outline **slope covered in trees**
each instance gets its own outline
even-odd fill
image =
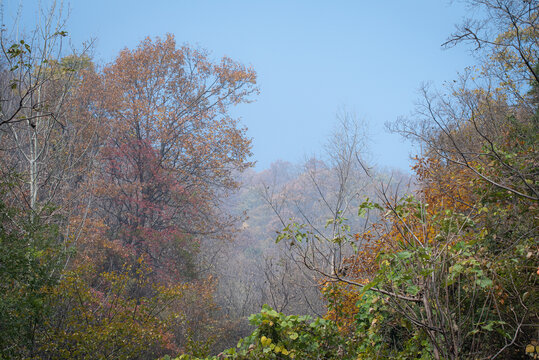
[[[336,229],[329,238],[306,218],[286,223],[276,240],[289,242],[290,253],[297,254],[305,266],[320,275],[320,287],[327,301],[328,311],[323,318],[313,319],[285,315],[268,307],[249,319],[257,329],[236,346],[220,354],[222,358],[249,359],[359,359],[397,358],[446,359],[537,358],[538,290],[538,157],[537,88],[538,40],[537,28],[538,4],[534,1],[471,1],[471,5],[480,8],[485,17],[464,23],[445,45],[450,46],[463,42],[471,42],[480,65],[462,74],[457,82],[441,90],[422,89],[423,98],[412,116],[391,125],[392,129],[422,145],[423,153],[417,158],[414,169],[419,190],[400,197],[385,183],[378,188],[378,199],[366,200],[358,206],[357,216],[363,217],[377,211],[380,217],[364,231],[357,232],[343,213],[328,218],[327,227]],[[326,251],[320,251],[319,242],[327,243]]]
[[[0,358],[152,358],[177,352],[210,337],[221,325],[215,321],[217,311],[213,295],[216,281],[197,263],[201,244],[228,240],[235,231],[235,219],[222,210],[222,199],[238,187],[234,174],[249,167],[250,141],[241,125],[228,115],[231,107],[251,100],[258,90],[254,71],[228,58],[213,61],[204,50],[177,45],[172,34],[163,39],[145,39],[136,49],[124,49],[113,62],[103,67],[97,65],[85,54],[63,54],[61,48],[66,35],[59,9],[52,8],[43,22],[22,40],[9,38],[6,32],[2,32],[1,170],[2,174],[1,274],[2,292],[0,330]]]
[[[478,65],[465,71],[458,80],[440,89],[424,86],[415,113],[389,125],[389,129],[419,144],[422,152],[415,160],[413,177],[381,171],[369,165],[366,155],[366,131],[351,113],[339,113],[337,126],[321,154],[300,166],[280,161],[260,173],[250,169],[251,142],[240,122],[230,115],[235,106],[254,100],[258,92],[255,71],[226,57],[215,61],[205,50],[177,44],[173,36],[145,40],[133,49],[123,49],[109,65],[96,64],[86,51],[66,53],[61,49],[67,35],[59,9],[53,7],[43,22],[21,40],[2,31],[0,73],[0,358],[41,359],[195,359],[206,358],[255,359],[521,359],[539,357],[539,243],[539,158],[537,153],[539,110],[538,1],[469,0],[479,17],[460,25],[444,46],[470,43]]]

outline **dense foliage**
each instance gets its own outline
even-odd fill
[[[469,41],[475,45],[482,66],[465,74],[444,92],[424,88],[422,101],[413,117],[391,126],[394,130],[420,143],[424,150],[414,167],[419,191],[403,197],[391,192],[391,188],[385,185],[380,188],[378,201],[367,200],[359,206],[358,216],[362,217],[376,210],[382,217],[366,230],[359,231],[342,214],[329,220],[325,227],[338,227],[329,240],[311,223],[287,223],[276,240],[290,243],[290,252],[301,254],[300,259],[306,267],[323,275],[320,284],[328,305],[327,320],[296,322],[299,318],[283,316],[267,308],[251,318],[258,328],[235,349],[224,351],[220,357],[253,359],[288,358],[301,354],[301,358],[489,359],[498,358],[513,359],[538,358],[539,290],[539,181],[537,144],[539,133],[537,91],[539,87],[538,64],[537,2],[498,1],[470,2],[484,11],[485,21],[468,22],[448,41],[447,46]],[[320,241],[327,241],[335,246],[328,265],[320,261],[323,257],[311,255],[320,250]],[[348,247],[353,254],[335,261]]]
[[[202,359],[512,359],[539,358],[539,154],[539,78],[538,33],[539,5],[537,1],[471,0],[483,18],[463,24],[445,45],[471,42],[480,65],[463,73],[459,79],[438,92],[424,86],[416,113],[389,127],[421,145],[422,152],[414,161],[415,184],[404,193],[391,179],[367,166],[362,157],[361,129],[346,115],[328,148],[328,160],[310,159],[302,171],[279,164],[240,191],[237,199],[253,209],[251,220],[226,208],[222,200],[240,188],[237,175],[249,168],[251,139],[230,112],[235,105],[247,102],[258,92],[255,71],[228,58],[212,61],[206,51],[177,45],[172,35],[143,41],[134,49],[123,49],[113,62],[102,68],[84,54],[60,55],[61,41],[67,35],[53,7],[47,20],[27,39],[13,43],[2,31],[0,73],[0,359]],[[257,270],[238,276],[234,262],[249,258]],[[223,255],[223,244],[235,238],[242,246],[234,256]],[[275,226],[280,226],[272,252],[261,250],[273,241]],[[245,313],[265,303],[260,311],[242,323]],[[243,240],[245,234],[262,237],[256,245]]]
[[[237,219],[222,209],[222,200],[238,187],[235,176],[249,167],[250,143],[241,124],[228,114],[233,106],[249,101],[256,92],[256,72],[226,57],[215,62],[205,50],[177,45],[172,34],[163,39],[146,39],[134,50],[124,49],[112,63],[104,67],[95,64],[86,53],[66,54],[61,45],[67,34],[61,8],[54,5],[42,13],[44,19],[22,40],[14,41],[3,28],[1,35],[0,176],[0,288],[3,294],[0,304],[0,358],[86,359],[91,358],[135,359],[156,357],[210,346],[216,342],[213,333],[227,327],[227,320],[215,305],[214,292],[218,282],[200,261],[201,245],[229,240],[237,228]]]

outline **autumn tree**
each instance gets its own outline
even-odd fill
[[[137,258],[143,256],[175,278],[187,275],[188,254],[193,252],[196,241],[209,237],[221,238],[229,232],[230,219],[218,211],[220,197],[237,187],[233,171],[241,171],[251,165],[248,161],[250,142],[236,120],[227,115],[230,107],[249,100],[257,92],[255,72],[225,57],[218,62],[210,61],[206,52],[185,46],[178,48],[172,34],[164,39],[145,40],[134,50],[124,49],[115,61],[98,74],[102,94],[93,94],[102,100],[102,112],[95,115],[110,125],[110,140],[105,144],[100,161],[97,196],[99,200],[99,210],[96,215],[104,219],[112,240],[117,240]],[[183,274],[176,273],[183,267]]]
[[[220,210],[221,198],[237,188],[235,174],[249,167],[250,141],[238,121],[229,116],[230,107],[250,100],[257,93],[255,72],[225,57],[214,63],[206,52],[185,46],[178,48],[171,34],[164,39],[146,40],[135,50],[124,49],[112,64],[101,69],[83,54],[70,54],[62,50],[62,40],[66,35],[60,7],[53,6],[39,27],[26,38],[13,41],[2,31],[2,64],[0,122],[2,187],[9,180],[9,192],[2,191],[2,239],[0,253],[9,266],[1,268],[9,298],[2,305],[6,328],[1,330],[11,342],[2,344],[2,352],[21,340],[32,342],[31,348],[22,343],[14,350],[33,355],[38,350],[53,357],[84,356],[82,350],[92,353],[103,343],[95,333],[100,327],[114,329],[121,333],[127,329],[110,317],[113,297],[119,318],[131,319],[131,330],[141,331],[132,337],[134,343],[162,325],[161,335],[146,337],[157,352],[177,350],[176,344],[195,346],[202,336],[208,337],[212,313],[214,281],[208,277],[182,289],[183,302],[171,301],[165,305],[167,314],[177,315],[171,333],[161,311],[142,306],[171,291],[178,282],[197,278],[197,256],[200,242],[230,238],[236,220]],[[22,319],[23,305],[12,311],[17,299],[17,291],[29,291],[24,297],[47,305],[48,311]],[[25,285],[20,279],[30,276],[18,261],[25,256],[32,259],[37,281]],[[126,340],[114,335],[118,343],[111,342],[111,352],[133,355],[133,347],[117,345]],[[37,233],[44,219],[56,238],[39,241]],[[20,330],[35,321],[33,330],[14,336],[16,318]],[[102,284],[105,280],[119,283],[114,290]],[[14,203],[22,216],[13,217],[10,209]],[[10,248],[20,233],[21,248]],[[148,285],[149,278],[161,287],[157,290]],[[55,339],[61,341],[66,352],[54,345]],[[141,273],[142,265],[147,263],[151,271]],[[197,299],[205,299],[201,310]],[[55,258],[48,264],[41,264],[49,258]],[[86,299],[81,303],[74,302],[75,298]]]
[[[62,45],[66,36],[62,7],[53,2],[49,9],[39,7],[40,21],[31,31],[19,34],[10,33],[4,23],[0,39],[2,75],[0,79],[0,207],[1,231],[0,251],[2,258],[0,268],[5,298],[1,305],[2,309],[0,351],[4,357],[34,357],[44,324],[54,307],[48,302],[52,290],[59,282],[68,263],[68,250],[77,236],[67,224],[82,225],[82,221],[71,221],[72,210],[81,202],[81,192],[75,192],[74,180],[88,169],[90,149],[94,123],[82,121],[68,110],[79,80],[80,71],[91,64],[88,57],[63,50]],[[85,133],[85,142],[81,144],[80,137]]]
[[[477,279],[484,275],[482,295],[470,293],[469,301],[478,301],[470,309],[481,309],[483,318],[473,323],[468,331],[456,324],[454,328],[467,333],[458,337],[461,342],[467,337],[472,339],[470,346],[496,357],[516,357],[524,354],[523,350],[533,339],[535,330],[532,324],[537,322],[537,307],[529,302],[529,296],[537,293],[536,261],[538,181],[537,164],[537,65],[539,61],[537,23],[538,1],[470,1],[468,5],[481,9],[485,18],[466,21],[448,41],[447,47],[466,41],[475,47],[475,53],[480,61],[480,67],[469,71],[445,91],[423,90],[423,99],[413,120],[401,121],[396,129],[406,136],[419,141],[425,148],[429,164],[423,167],[422,178],[428,180],[425,188],[445,201],[442,207],[454,214],[450,217],[455,225],[458,221],[454,217],[457,213],[471,223],[461,222],[462,227],[453,230],[455,238],[463,240],[460,245],[470,246],[476,253],[467,259],[467,267],[457,260],[449,269],[456,272],[453,276],[460,279],[481,263],[475,274]],[[493,328],[507,338],[501,339],[490,336],[490,342],[476,340]],[[429,209],[438,202],[433,197],[427,198]],[[444,181],[458,189],[458,194],[447,185],[441,186]],[[458,356],[459,352],[454,344],[452,356]],[[489,348],[482,348],[481,344],[488,344]],[[513,304],[507,310],[507,302]]]
[[[452,359],[475,357],[496,358],[524,358],[528,355],[536,356],[535,339],[538,310],[533,298],[537,296],[537,116],[537,1],[471,1],[470,5],[480,7],[487,18],[468,22],[446,44],[469,41],[476,45],[481,66],[466,73],[445,91],[433,91],[427,87],[423,88],[423,101],[410,119],[401,120],[393,129],[419,142],[424,150],[415,168],[420,189],[414,196],[396,197],[385,185],[380,188],[381,202],[366,201],[358,207],[360,216],[370,209],[382,210],[383,218],[368,231],[356,235],[344,226],[344,219],[338,222],[343,232],[334,240],[340,244],[357,244],[357,238],[376,242],[371,275],[356,266],[366,254],[360,251],[344,261],[347,271],[331,273],[312,260],[312,268],[345,285],[346,292],[340,287],[330,286],[325,289],[333,313],[357,304],[346,330],[355,333],[359,353],[366,358],[386,357]],[[290,240],[304,243],[320,237],[307,224],[288,227],[283,235]]]
[[[537,1],[469,1],[468,5],[481,11],[482,17],[464,22],[444,45],[450,47],[464,42],[476,48],[474,52],[481,66],[466,71],[444,91],[435,90],[426,85],[422,89],[422,99],[412,119],[404,118],[391,128],[410,139],[420,141],[431,155],[442,157],[445,161],[465,167],[472,173],[495,186],[509,191],[518,196],[537,201],[539,194],[535,181],[537,173],[534,169],[532,152],[520,153],[514,157],[507,153],[508,138],[519,137],[517,144],[521,144],[526,133],[530,136],[537,133],[537,121],[530,121],[538,109],[535,91],[538,81],[537,66],[539,62],[537,14],[539,10]],[[518,131],[510,136],[507,131]],[[500,172],[493,174],[494,167]]]
[[[185,46],[178,48],[172,34],[163,39],[145,40],[134,50],[124,49],[115,61],[102,69],[90,65],[78,73],[79,82],[68,112],[99,126],[91,138],[85,133],[86,144],[97,155],[91,159],[92,170],[81,176],[74,176],[74,189],[84,188],[90,196],[90,201],[77,206],[75,220],[84,220],[79,227],[74,220],[68,224],[77,233],[76,254],[71,261],[72,281],[62,281],[65,292],[89,298],[90,304],[82,306],[72,303],[70,297],[62,298],[57,317],[70,318],[80,337],[74,339],[73,330],[64,328],[65,322],[60,323],[61,335],[70,346],[90,349],[101,341],[92,335],[96,328],[109,326],[124,331],[121,325],[108,317],[110,305],[102,295],[110,292],[102,283],[107,274],[120,274],[128,288],[116,295],[123,314],[133,314],[133,326],[143,334],[162,322],[162,337],[151,340],[157,355],[187,348],[200,353],[209,349],[217,338],[214,331],[224,325],[216,323],[217,309],[213,296],[216,279],[200,275],[200,244],[217,239],[230,239],[236,220],[220,209],[221,199],[237,188],[236,174],[252,165],[248,161],[250,142],[239,122],[228,115],[230,107],[248,101],[257,92],[255,72],[227,58],[213,63],[206,52]],[[178,296],[159,312],[153,312],[151,319],[138,318],[142,303],[149,303],[172,290],[179,282],[185,284]],[[89,311],[95,318],[90,327],[78,318]],[[156,286],[161,286],[159,291],[148,285],[149,279]],[[120,351],[134,351],[131,345]],[[149,270],[141,273],[142,264]],[[81,277],[84,272],[94,275]]]

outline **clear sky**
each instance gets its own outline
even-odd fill
[[[261,92],[254,103],[243,105],[234,112],[248,128],[248,135],[253,138],[253,160],[257,160],[257,169],[264,169],[277,159],[299,161],[312,154],[319,153],[322,145],[333,127],[336,112],[343,107],[354,112],[368,123],[370,131],[370,150],[372,158],[378,165],[408,170],[410,154],[417,152],[397,135],[387,134],[383,123],[411,113],[418,98],[417,90],[423,81],[438,85],[456,78],[457,72],[474,63],[465,48],[442,50],[440,45],[467,13],[461,3],[442,0],[393,0],[379,1],[357,0],[263,0],[158,0],[148,1],[126,0],[74,0],[69,3],[70,12],[67,29],[75,45],[95,37],[95,61],[109,63],[123,47],[134,48],[143,38],[174,34],[178,43],[187,43],[210,50],[215,59],[225,55],[252,67],[258,72],[258,82]],[[23,17],[34,18],[36,1],[23,0]],[[6,15],[19,4],[19,0],[4,1]]]

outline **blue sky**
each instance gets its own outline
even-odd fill
[[[227,0],[156,0],[150,1],[98,0],[69,2],[70,14],[66,28],[75,45],[95,37],[95,60],[105,63],[112,61],[120,49],[135,47],[143,38],[174,34],[178,43],[187,43],[209,50],[215,58],[225,55],[253,67],[258,72],[258,82],[261,92],[255,102],[235,109],[234,114],[241,117],[253,141],[253,160],[257,161],[257,169],[265,169],[275,160],[301,161],[308,155],[319,153],[334,124],[337,111],[344,106],[369,123],[371,159],[378,165],[408,170],[410,165],[409,156],[418,152],[396,135],[388,134],[384,129],[384,123],[410,114],[418,97],[417,90],[423,81],[438,85],[456,78],[457,73],[473,62],[465,48],[442,50],[440,45],[467,13],[459,2],[450,3],[444,0],[329,1],[305,0]],[[23,22],[31,21],[35,15],[34,2],[27,0],[23,4]],[[18,4],[19,0],[4,1],[6,16]]]

